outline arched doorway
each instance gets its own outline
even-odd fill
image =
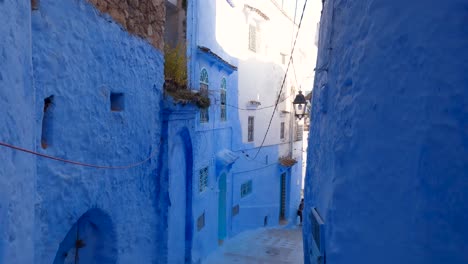
[[[168,247],[168,263],[184,263],[185,255],[180,253],[185,251],[185,221],[186,199],[187,191],[185,177],[186,179],[186,167],[185,148],[184,143],[181,137],[177,136],[170,142],[168,151],[169,157],[168,156],[169,166],[169,193],[170,203],[168,219],[169,226]]]
[[[191,257],[193,230],[192,209],[192,175],[193,168],[192,145],[190,135],[187,129],[185,128],[173,138],[169,141],[168,154],[169,191],[170,203],[168,218],[168,263],[191,263]]]
[[[89,210],[79,218],[77,222],[72,226],[62,242],[61,242],[53,263],[56,264],[115,264],[117,259],[116,238],[113,228],[113,225],[109,216],[100,209],[95,208]]]

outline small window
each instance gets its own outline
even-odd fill
[[[124,94],[122,93],[111,93],[110,98],[111,107],[111,111],[115,112],[119,112],[124,110]]]
[[[200,169],[199,174],[199,191],[200,193],[206,190],[208,186],[208,167],[204,167],[206,168]]]
[[[239,204],[236,204],[236,205],[232,207],[232,216],[235,216],[239,214]]]
[[[254,52],[258,51],[257,50],[257,28],[256,26],[251,24],[250,26],[249,24],[249,49]]]
[[[254,118],[253,116],[249,116],[248,119],[248,142],[253,142],[254,140]]]
[[[53,95],[44,99],[43,116],[42,121],[41,142],[41,146],[43,149],[47,149],[49,145],[50,147],[52,137],[53,115],[54,101],[54,97]]]
[[[34,10],[38,10],[39,8],[39,0],[31,0],[31,9]]]
[[[241,198],[242,198],[248,195],[252,192],[252,180],[250,180],[246,182],[241,185]]]
[[[281,122],[280,138],[280,139],[284,139],[285,137],[285,123],[283,122]]]
[[[198,231],[202,230],[205,225],[205,212],[202,212],[204,213],[200,215],[197,219],[197,231]]]
[[[284,66],[286,62],[286,54],[280,53],[281,57],[281,61]]]
[[[303,135],[304,127],[305,126],[296,124],[296,130],[295,139],[296,141],[300,141],[303,140]]]
[[[220,117],[221,121],[225,121],[227,120],[226,103],[227,105],[226,94],[226,80],[224,77],[221,82],[220,93]]]
[[[204,96],[208,97],[209,86],[209,82],[207,70],[203,68],[200,74],[200,94]],[[206,109],[200,109],[200,121],[201,123],[205,123],[209,121],[209,108],[204,108]]]

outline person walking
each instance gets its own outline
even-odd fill
[[[300,218],[300,224],[302,224],[303,216],[302,211],[303,213],[304,205],[304,199],[302,198],[299,206],[297,212],[297,214]]]

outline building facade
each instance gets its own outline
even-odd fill
[[[256,1],[188,1],[186,8],[186,37],[188,74],[187,78],[188,88],[195,93],[208,94],[211,104],[206,110],[187,105],[176,105],[169,103],[167,107],[169,121],[168,132],[175,127],[184,127],[190,137],[193,160],[184,177],[169,173],[169,189],[173,219],[182,213],[188,216],[184,221],[169,221],[169,235],[178,234],[178,238],[169,243],[169,248],[185,249],[185,261],[197,263],[221,245],[223,241],[243,231],[256,228],[298,223],[296,212],[301,197],[302,121],[296,121],[293,115],[292,102],[300,87],[293,73],[292,66],[285,80],[284,89],[280,93],[297,27],[292,14],[288,13],[276,2],[270,1],[257,5]],[[300,59],[302,54],[297,52],[295,68],[301,69]],[[185,213],[175,205],[185,200]],[[170,3],[175,10],[182,5],[182,1]],[[180,179],[185,178],[185,191],[180,188]],[[182,261],[183,256],[174,254],[173,261]],[[281,161],[286,158],[294,163],[282,165]],[[274,104],[279,96],[281,101],[274,112]],[[273,118],[268,134],[267,128],[272,113]],[[187,228],[184,233],[180,232],[183,226]],[[169,34],[173,38],[179,33]],[[181,14],[178,10],[171,14]],[[171,25],[178,30],[180,26]],[[175,144],[169,139],[169,145]],[[262,137],[267,134],[265,142]],[[178,167],[174,164],[174,172]]]

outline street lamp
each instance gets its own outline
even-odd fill
[[[300,120],[304,117],[306,116],[307,105],[307,101],[302,93],[302,91],[299,91],[299,93],[295,98],[293,102],[295,113],[296,118],[297,118]]]

